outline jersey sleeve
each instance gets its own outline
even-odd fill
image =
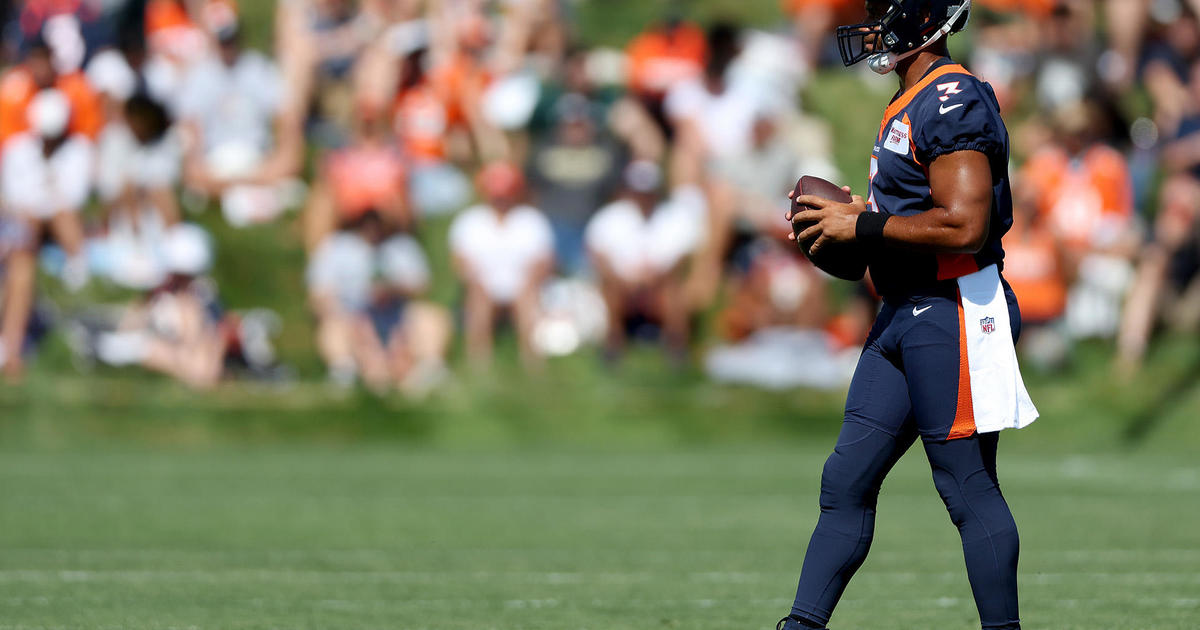
[[[922,116],[914,131],[915,155],[920,162],[927,165],[940,156],[959,151],[979,151],[993,158],[1005,159],[1007,152],[1007,133],[993,94],[985,85],[973,77],[960,75],[949,75],[926,90],[921,109]]]

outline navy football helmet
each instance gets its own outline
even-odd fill
[[[837,33],[839,48],[844,64],[850,66],[867,59],[871,69],[883,75],[894,70],[898,62],[950,34],[958,32],[967,25],[972,0],[866,0],[869,21],[854,25],[838,26]]]

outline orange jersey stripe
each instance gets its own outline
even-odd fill
[[[941,281],[958,278],[979,271],[979,266],[973,254],[939,254],[936,256],[937,268],[937,280]]]
[[[947,439],[957,439],[971,436],[976,432],[970,379],[965,321],[965,315],[960,294],[958,298],[960,361],[958,380],[958,397],[955,418]]]

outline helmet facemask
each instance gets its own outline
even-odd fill
[[[882,39],[882,34],[890,31],[889,26],[892,21],[903,12],[899,0],[867,0],[868,21],[857,24],[838,26],[836,33],[840,52],[844,65],[851,66],[876,53],[886,52],[890,49]]]

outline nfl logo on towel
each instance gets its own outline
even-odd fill
[[[988,334],[992,333],[995,329],[995,319],[992,317],[985,317],[980,320],[980,324],[982,332]]]

